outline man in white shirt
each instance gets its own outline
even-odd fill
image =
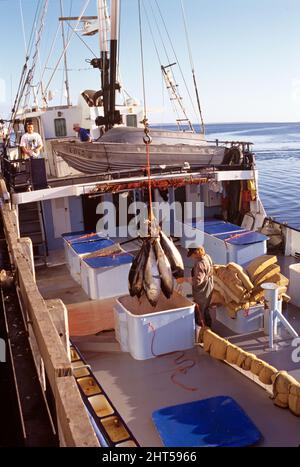
[[[29,121],[26,126],[26,133],[22,136],[20,144],[21,149],[23,157],[27,159],[30,157],[34,158],[38,158],[42,157],[41,152],[43,145],[41,137],[38,133],[34,132],[34,128],[33,123]]]

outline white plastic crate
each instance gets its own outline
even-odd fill
[[[267,239],[262,241],[249,244],[245,243],[246,244],[237,245],[225,242],[221,239],[209,234],[204,233],[204,246],[207,253],[211,256],[214,263],[219,264],[226,264],[230,262],[234,262],[238,264],[242,265],[251,261],[257,257],[263,255],[267,253]],[[246,242],[247,240],[247,236],[241,238]],[[230,235],[229,233],[228,239]]]
[[[184,225],[183,234],[181,240],[181,245],[185,248],[190,247],[191,243],[199,245],[204,245],[206,251],[211,257],[214,263],[219,264],[226,264],[230,262],[235,262],[241,265],[249,262],[259,256],[266,254],[267,250],[267,243],[268,237],[257,232],[247,231],[240,227],[227,222],[214,219],[206,219],[204,223],[198,222],[189,223]]]
[[[80,283],[80,258],[84,255],[78,255],[78,253],[73,249],[72,244],[75,239],[80,237],[84,235],[84,233],[79,234],[75,234],[69,233],[71,234],[64,234],[63,236],[64,244],[64,248],[66,264],[69,270],[72,277],[76,282]]]
[[[116,300],[115,311],[115,321],[116,337],[120,344],[122,350],[130,352],[131,356],[138,360],[143,360],[152,358],[158,355],[181,350],[185,350],[193,347],[195,340],[195,333],[194,304],[189,300],[175,291],[168,301],[162,294],[157,305],[154,309],[144,297],[141,301],[135,297],[123,296]]]
[[[81,285],[81,263],[83,258],[87,255],[94,252],[106,247],[113,245],[114,241],[104,238],[102,238],[96,234],[92,235],[83,232],[79,233],[63,234],[66,263],[70,271],[70,273],[73,279]]]
[[[300,265],[298,262],[297,264],[293,264],[289,266],[289,271],[290,277],[289,275],[290,280],[289,285],[288,292],[291,297],[291,303],[298,307],[300,307]]]
[[[81,283],[82,287],[90,299],[101,299],[121,296],[128,293],[128,277],[133,258],[129,253],[115,256],[94,258],[88,260],[82,259],[81,264]]]
[[[74,251],[73,247],[70,244],[64,248],[67,249],[67,262],[70,273],[72,277],[77,283],[81,284],[81,273],[80,275],[81,269],[81,259],[86,255],[82,254],[80,255]]]
[[[227,309],[223,306],[220,305],[216,307],[216,319],[224,325],[235,333],[240,334],[252,332],[256,331],[263,328],[263,316],[264,308],[262,304],[259,304],[250,308],[246,314],[245,310],[239,310],[236,315],[236,318],[231,318],[228,313]]]
[[[114,307],[113,311],[114,311],[115,334],[115,338],[119,343],[122,351],[125,352],[129,352],[128,343],[128,335],[127,318],[127,314],[120,309],[121,308]]]

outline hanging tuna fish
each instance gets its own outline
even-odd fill
[[[183,261],[179,252],[172,240],[167,237],[158,226],[156,236],[152,237],[150,236],[143,240],[143,244],[139,252],[133,262],[129,274],[129,291],[131,296],[141,297],[144,293],[151,305],[155,307],[162,291],[166,298],[170,298],[173,292],[174,282],[173,277],[178,278],[184,276],[184,268]]]
[[[172,240],[166,236],[159,226],[157,221],[154,217],[152,207],[151,181],[150,172],[150,146],[152,139],[149,134],[148,122],[145,110],[144,125],[144,131],[145,135],[143,139],[146,146],[148,183],[149,203],[149,237],[144,239],[141,249],[133,261],[129,274],[129,291],[130,295],[140,298],[144,293],[148,300],[154,308],[157,304],[161,292],[169,299],[173,292],[174,282],[173,278],[183,277],[184,273],[184,268],[183,261],[179,252]]]

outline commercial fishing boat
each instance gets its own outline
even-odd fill
[[[6,145],[2,162],[1,201],[3,252],[7,246],[8,257],[2,257],[2,306],[10,339],[6,339],[10,364],[14,370],[14,389],[17,401],[16,419],[21,427],[18,443],[23,445],[96,446],[123,447],[160,446],[298,446],[300,405],[299,332],[299,270],[300,232],[286,225],[278,224],[268,219],[258,193],[255,159],[250,142],[207,142],[203,133],[160,131],[148,125],[145,109],[128,101],[119,111],[115,104],[117,40],[119,0],[111,0],[110,49],[103,28],[108,20],[106,1],[97,0],[97,25],[90,22],[85,27],[88,34],[98,28],[102,37],[101,60],[96,60],[102,75],[101,105],[86,105],[90,98],[86,93],[79,105],[14,111],[12,124],[17,138],[26,119],[32,119],[43,137],[47,154],[46,169],[41,167],[46,160],[21,160],[18,146]],[[180,209],[171,215],[167,227],[184,262],[185,277],[189,277],[192,265],[186,250],[196,238],[204,246],[216,265],[234,264],[251,273],[251,280],[269,268],[279,270],[291,281],[280,296],[291,303],[279,300],[279,287],[275,286],[265,293],[272,308],[262,298],[229,314],[224,304],[217,302],[213,314],[213,331],[195,326],[193,301],[188,280],[174,281],[174,292],[168,299],[162,294],[154,308],[143,295],[140,299],[128,295],[128,275],[134,258],[141,250],[141,240],[130,233],[129,224],[137,232],[140,219],[135,216],[142,201]],[[97,120],[90,127],[95,143],[75,143],[71,125],[76,120],[82,123]],[[23,390],[27,370],[35,384],[30,401],[40,406],[39,416],[31,417],[28,394]],[[115,233],[106,231],[105,212],[109,205],[114,207]],[[185,202],[202,206],[202,210],[185,213]],[[19,336],[25,336],[26,357],[21,357]],[[15,312],[19,333],[12,332],[16,323],[12,317],[12,308]],[[35,364],[23,366],[30,352]],[[191,131],[189,120],[179,119],[178,126],[184,121]],[[235,427],[229,423],[233,416],[238,421]],[[177,88],[170,92],[173,99]]]

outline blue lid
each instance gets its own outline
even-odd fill
[[[72,243],[72,249],[78,254],[92,253],[98,250],[105,248],[114,244],[113,240],[107,239],[98,239],[99,240],[95,240],[86,242],[76,243]]]
[[[268,240],[268,237],[260,233],[246,230],[244,231],[235,233],[218,235],[218,239],[225,241],[226,239],[226,242],[235,245],[245,245],[250,244],[257,243]]]
[[[203,223],[205,227],[208,226],[224,224],[226,224],[226,222],[221,220],[213,219],[205,219],[204,222],[198,221],[194,221],[193,220],[192,225],[194,228],[196,227],[200,228]]]
[[[98,240],[102,238],[107,238],[102,235],[94,232],[88,231],[76,231],[78,232],[67,233],[61,234],[64,239],[64,240],[71,244],[88,242]]]
[[[218,235],[223,233],[236,232],[243,231],[245,230],[241,227],[230,223],[214,224],[208,224],[208,226],[205,222],[204,227],[204,229],[205,233],[213,235]]]
[[[121,253],[121,254],[102,257],[98,257],[86,259],[84,259],[84,262],[89,266],[93,268],[110,267],[114,267],[123,264],[127,264],[132,262],[133,258],[134,257],[130,254],[126,253]]]
[[[204,232],[217,238],[224,241],[225,239],[228,243],[238,245],[244,245],[261,242],[269,239],[268,237],[260,233],[252,231],[249,231],[237,225],[227,222],[213,219],[209,219],[204,221]],[[192,226],[199,229],[203,228],[203,223],[193,221]]]
[[[170,447],[241,447],[254,445],[261,439],[262,435],[243,409],[239,406],[235,400],[227,396],[219,396],[211,398],[178,405],[164,408],[153,412],[152,417],[154,423],[165,446]]]

